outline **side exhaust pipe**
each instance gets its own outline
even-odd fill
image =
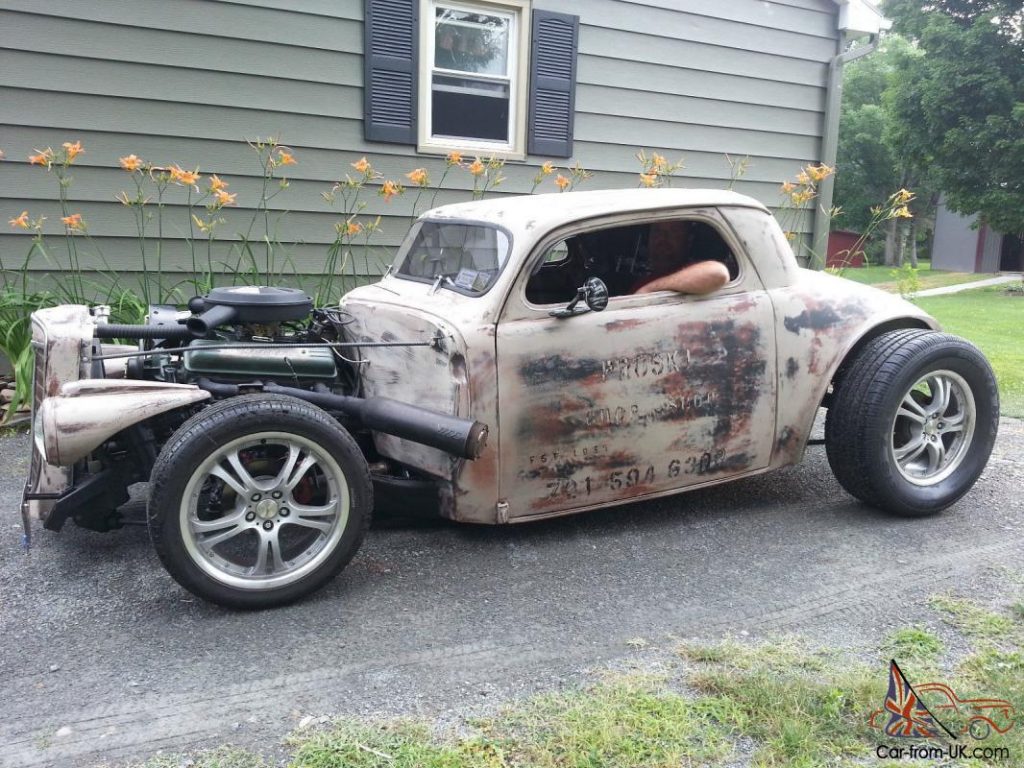
[[[328,410],[340,412],[358,421],[361,426],[441,450],[459,457],[474,460],[479,457],[486,445],[489,427],[481,422],[463,419],[387,398],[359,398],[284,386],[270,382],[262,385],[262,392],[292,396]],[[239,395],[238,385],[213,382],[207,379],[198,379],[198,387],[220,397]]]

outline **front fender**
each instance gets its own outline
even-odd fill
[[[41,430],[43,452],[47,463],[56,466],[69,466],[86,456],[117,432],[162,413],[209,399],[211,394],[192,385],[176,384],[131,380],[96,380],[71,381],[62,385],[56,395],[46,398],[39,407],[37,431]]]

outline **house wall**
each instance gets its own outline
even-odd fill
[[[274,199],[270,227],[281,241],[297,241],[277,264],[286,271],[319,274],[338,218],[321,196],[363,154],[387,177],[397,179],[416,166],[426,166],[436,182],[444,166],[440,158],[418,157],[413,146],[365,143],[362,138],[362,0],[7,0],[0,8],[0,148],[7,154],[0,166],[0,222],[29,210],[31,216],[46,215],[46,233],[62,234],[55,178],[25,161],[31,150],[80,139],[86,150],[73,167],[70,209],[84,215],[93,241],[81,247],[85,265],[129,274],[142,268],[131,212],[113,199],[119,190],[133,192],[129,176],[117,167],[117,157],[132,153],[159,165],[175,163],[224,177],[238,195],[239,208],[225,211],[219,237],[249,228],[262,185],[260,168],[243,139],[274,135],[293,148],[299,164],[287,169],[290,186]],[[596,175],[584,188],[635,187],[639,165],[634,155],[641,146],[687,163],[677,186],[728,186],[731,171],[725,156],[751,158],[748,170],[733,188],[772,205],[779,203],[778,184],[820,154],[828,59],[835,54],[837,6],[830,0],[635,0],[545,0],[534,5],[581,16],[574,159]],[[191,270],[186,197],[182,189],[172,189],[166,199],[164,268]],[[365,214],[384,217],[376,245],[395,246],[407,229],[415,193],[389,203],[370,195]],[[498,194],[528,193],[542,156],[508,165]],[[4,225],[0,233],[0,257],[8,267],[24,258],[30,238]],[[465,171],[451,174],[436,204],[468,199],[471,179]],[[217,242],[211,252],[214,264],[246,268],[228,244]],[[56,266],[66,263],[59,237],[49,243]],[[808,233],[812,222],[805,214],[791,228]],[[258,215],[251,232],[263,236],[265,220]],[[198,262],[206,264],[206,245],[200,236]],[[359,265],[360,272],[380,269],[374,262]],[[418,201],[422,212],[433,193]],[[52,266],[35,258],[40,271]]]

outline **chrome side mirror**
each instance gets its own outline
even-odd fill
[[[597,312],[603,311],[607,307],[609,299],[609,293],[606,285],[599,277],[591,277],[586,280],[582,289],[585,293],[584,301],[591,310]]]
[[[601,312],[608,306],[609,294],[606,284],[599,278],[591,277],[585,281],[584,285],[577,289],[577,294],[564,309],[554,310],[549,313],[551,317],[564,318],[590,311]],[[581,300],[585,303],[588,309],[576,308]]]

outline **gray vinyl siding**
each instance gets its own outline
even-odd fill
[[[296,243],[288,248],[289,266],[302,273],[319,273],[338,218],[320,195],[351,170],[349,164],[364,155],[387,177],[398,179],[414,167],[427,167],[435,183],[444,169],[441,158],[417,155],[415,147],[363,141],[362,0],[6,0],[0,8],[0,147],[8,158],[0,164],[0,257],[7,268],[23,259],[29,240],[5,224],[23,210],[47,216],[46,233],[61,235],[54,178],[25,160],[33,149],[81,139],[86,151],[73,166],[72,209],[83,214],[99,256],[85,263],[126,273],[142,269],[131,213],[113,199],[131,183],[116,159],[131,152],[160,165],[173,163],[222,176],[237,194],[240,208],[225,211],[219,237],[247,229],[260,191],[260,169],[244,139],[274,135],[293,148],[299,164],[286,169],[291,186],[275,199],[277,238]],[[536,6],[581,16],[573,159],[595,174],[582,189],[637,186],[637,149],[654,150],[686,166],[674,186],[728,186],[730,171],[725,155],[750,158],[749,170],[733,187],[772,206],[779,204],[778,184],[819,157],[828,61],[836,52],[836,5],[828,0],[636,0],[537,0]],[[388,203],[369,193],[366,215],[384,217],[370,271],[405,234],[416,193]],[[176,187],[167,196],[164,267],[192,270],[184,192]],[[495,194],[528,193],[542,156],[506,166],[507,179]],[[468,172],[450,174],[436,204],[468,199],[472,184]],[[215,245],[213,261],[233,265],[238,257],[226,242]],[[812,218],[805,215],[798,229],[809,232]],[[59,237],[50,242],[55,258],[61,253]],[[420,199],[420,212],[434,194],[431,190]],[[198,245],[205,265],[205,240]]]

